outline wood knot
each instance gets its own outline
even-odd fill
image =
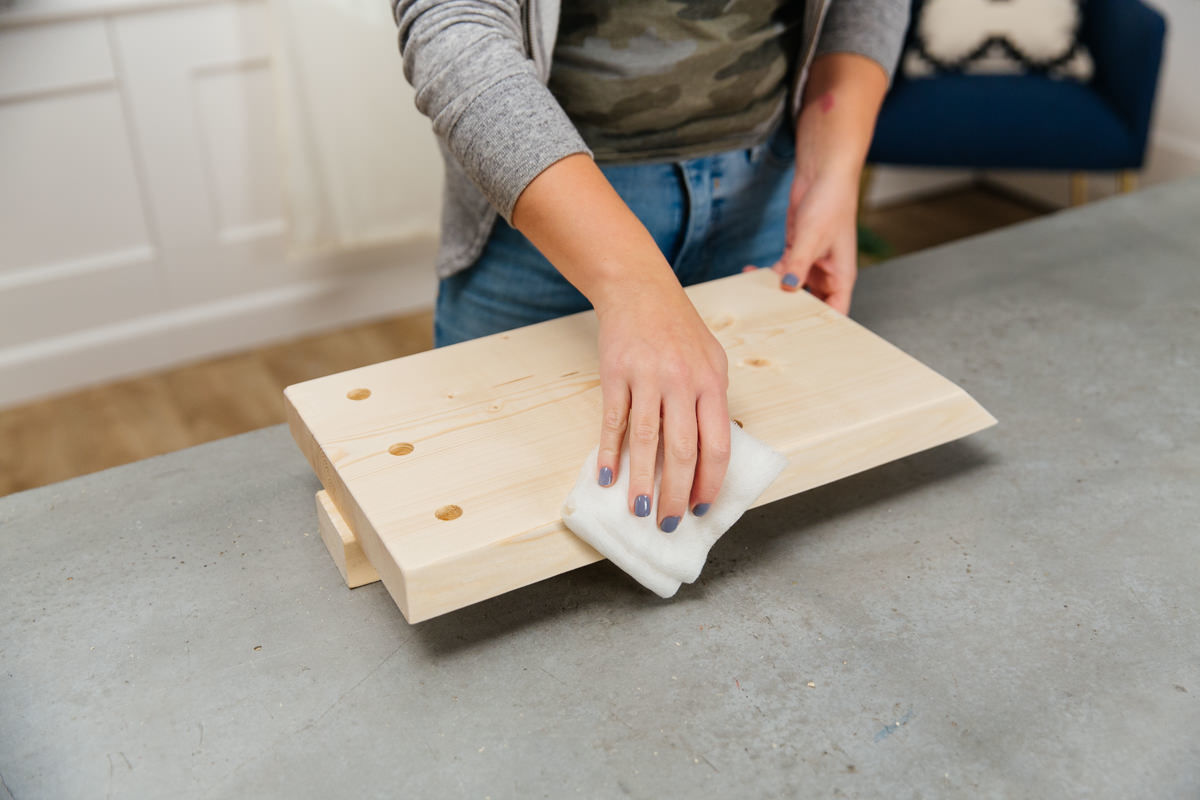
[[[758,368],[762,368],[770,366],[772,362],[769,359],[758,357],[746,359],[742,362],[747,366]]]
[[[459,506],[451,504],[439,508],[435,511],[435,515],[439,520],[448,521],[456,519],[462,516],[463,510]]]
[[[722,314],[713,319],[713,321],[708,325],[713,332],[718,332],[732,326],[736,320],[731,314]]]

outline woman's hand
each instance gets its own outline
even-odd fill
[[[728,382],[726,355],[672,275],[670,280],[638,279],[632,284],[610,286],[596,307],[600,326],[599,347],[603,408],[597,476],[601,486],[615,482],[626,432],[630,449],[628,505],[633,514],[647,517],[654,508],[654,478],[661,437],[663,468],[656,520],[662,531],[673,532],[689,509],[703,515],[719,493],[729,459],[730,435],[726,396]]]
[[[814,60],[805,91],[804,105],[797,123],[796,165],[789,206],[784,255],[773,268],[781,274],[781,287],[790,291],[807,290],[843,314],[848,313],[857,272],[857,203],[859,180],[880,105],[887,88],[887,75],[878,63],[856,54],[832,53]]]
[[[629,435],[630,458],[629,511],[647,517],[655,510],[654,477],[660,442],[665,456],[656,520],[663,531],[672,532],[689,509],[702,515],[718,494],[728,464],[730,432],[726,398],[727,366],[724,350],[704,324],[648,231],[628,208],[587,155],[571,155],[540,173],[521,194],[513,211],[513,222],[564,276],[590,300],[598,313],[603,408],[600,452],[596,469],[597,482],[606,487],[616,482],[625,434]]]
[[[787,223],[784,255],[772,268],[781,275],[781,286],[788,291],[797,291],[803,288],[841,313],[849,314],[853,288],[857,275],[857,201],[858,171],[832,168],[817,171],[814,175],[802,175],[799,165],[792,186]]]

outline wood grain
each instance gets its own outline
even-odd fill
[[[593,312],[585,313],[294,385],[285,390],[291,432],[407,620],[418,622],[597,560],[600,556],[561,525],[560,508],[583,459],[597,439],[601,404]],[[982,429],[996,421],[958,387],[883,340],[804,293],[781,293],[774,274],[761,270],[689,288],[689,295],[726,349],[730,365],[729,411],[748,431],[790,457],[790,466],[758,502],[769,502]],[[461,515],[445,521],[437,512],[450,504],[460,507]]]

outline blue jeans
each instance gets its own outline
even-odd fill
[[[786,124],[767,142],[752,149],[731,151],[681,162],[607,166],[600,168],[619,195],[646,227],[684,286],[741,272],[744,265],[771,266],[782,256],[795,145]],[[435,314],[435,345],[439,347],[589,309],[590,302],[562,276],[521,233],[499,218],[478,261],[468,269],[440,281]]]

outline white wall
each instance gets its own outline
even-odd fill
[[[15,0],[0,16],[0,406],[125,375],[428,305],[434,294],[435,215],[424,214],[402,241],[334,256],[289,258],[285,203],[281,194],[267,7],[262,0],[180,2],[173,0]],[[397,143],[397,152],[407,153],[429,204],[437,205],[440,188],[427,167],[437,156],[427,124],[412,127],[412,141]],[[394,100],[415,117],[410,94]]]
[[[1200,173],[1200,50],[1200,0],[1145,0],[1166,16],[1168,26],[1165,55],[1161,73],[1146,167],[1139,178],[1142,186]],[[929,170],[880,167],[876,172],[867,202],[877,206],[898,202],[926,193],[965,184],[979,176],[1040,201],[1064,207],[1069,201],[1069,181],[1065,174],[1021,171],[990,171],[978,174],[962,170]],[[1089,176],[1089,195],[1093,200],[1115,193],[1115,179],[1108,172]]]

